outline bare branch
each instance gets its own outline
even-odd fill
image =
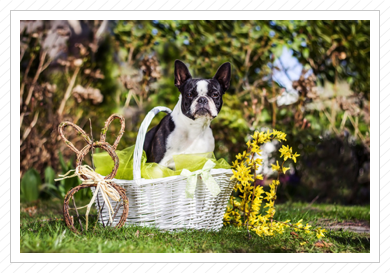
[[[74,85],[76,80],[77,75],[80,69],[80,66],[77,66],[72,76],[71,80],[65,93],[64,97],[61,102],[60,106],[57,111],[57,113],[60,119],[62,116],[62,114],[65,107],[65,105],[70,96]]]
[[[329,120],[331,128],[333,129],[337,136],[339,133],[337,129],[336,129],[332,121],[332,119],[329,113],[325,110],[323,110],[324,113],[328,120]]]
[[[27,138],[31,131],[35,126],[38,120],[39,112],[36,112],[34,116],[33,120],[30,124],[29,126],[25,131],[22,137],[22,140],[20,141],[20,145],[22,145],[23,141]]]
[[[39,76],[43,70],[44,63],[47,53],[47,51],[44,51],[41,53],[39,65],[37,70],[30,87],[28,93],[27,97],[24,104],[29,105],[34,89],[36,83],[39,77]]]
[[[30,103],[35,86],[40,74],[41,74],[44,63],[47,53],[47,51],[44,51],[41,53],[39,65],[35,75],[29,89],[27,97],[25,101],[25,104],[26,106],[30,104]],[[20,127],[22,126],[25,113],[21,113],[20,118]],[[24,95],[22,94],[21,94],[22,97]],[[23,85],[23,89],[24,90],[24,87]],[[25,92],[23,91],[23,93]]]
[[[23,101],[24,91],[27,77],[30,70],[32,64],[36,56],[37,55],[33,54],[32,55],[27,66],[24,74],[23,77],[21,84],[20,93],[20,105],[22,105]]]

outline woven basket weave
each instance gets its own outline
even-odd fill
[[[142,123],[138,133],[135,149],[134,151],[133,180],[124,180],[114,179],[114,182],[125,189],[129,202],[129,211],[126,223],[128,225],[153,226],[165,230],[196,229],[219,230],[223,225],[223,216],[226,209],[227,203],[236,181],[230,180],[233,172],[229,169],[212,169],[210,172],[213,177],[220,187],[221,191],[216,197],[213,197],[199,177],[193,199],[186,198],[185,193],[187,178],[183,176],[174,176],[158,179],[145,179],[141,178],[141,160],[146,132],[152,119],[161,111],[168,113],[172,111],[165,107],[154,107],[147,115]],[[108,211],[105,206],[102,212],[103,216],[103,220],[107,221],[108,217]],[[117,202],[112,201],[112,205],[114,208]],[[104,201],[99,194],[100,203]],[[114,219],[114,223],[120,219]],[[118,211],[118,216],[122,212]]]

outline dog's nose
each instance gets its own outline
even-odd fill
[[[201,97],[198,99],[198,103],[201,104],[206,104],[207,103],[207,99],[205,97]]]

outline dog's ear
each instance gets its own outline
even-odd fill
[[[227,63],[222,64],[217,71],[213,79],[216,79],[220,84],[224,92],[228,89],[230,85],[231,73],[231,65],[229,62],[225,62]]]
[[[185,81],[192,78],[192,77],[187,67],[182,61],[178,60],[176,60],[175,63],[175,73],[174,71],[175,77],[175,86],[179,88]]]

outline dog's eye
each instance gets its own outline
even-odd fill
[[[213,98],[217,98],[219,95],[219,93],[218,92],[214,92],[212,95]]]
[[[188,98],[192,98],[193,97],[193,93],[191,92],[190,91],[187,95]]]

